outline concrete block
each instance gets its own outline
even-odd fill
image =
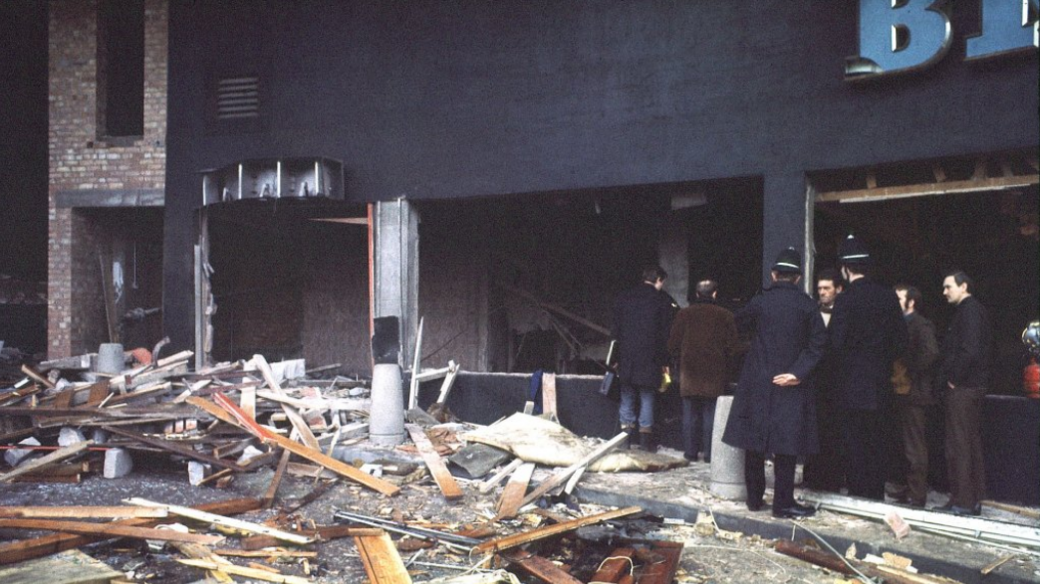
[[[211,465],[197,461],[189,461],[188,466],[188,473],[189,483],[193,486],[199,486],[205,478],[211,474],[212,469]]]
[[[26,449],[13,449],[5,451],[4,458],[7,463],[12,467],[16,466],[27,457],[37,451]],[[18,443],[19,445],[32,446],[40,446],[41,444],[36,438],[31,437],[23,440]]]
[[[82,431],[78,429],[70,427],[64,427],[59,431],[58,445],[64,447],[80,443],[86,441],[86,438]]]
[[[103,476],[110,479],[122,477],[130,473],[133,467],[132,459],[129,452],[125,449],[117,448],[107,450],[105,455]]]
[[[260,450],[253,446],[249,444],[244,450],[236,462],[240,465],[245,465],[252,459],[258,456],[265,454],[265,452]]]

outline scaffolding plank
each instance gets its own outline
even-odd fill
[[[361,556],[367,576],[372,584],[411,584],[411,579],[392,540],[384,530],[377,535],[368,534],[355,536],[355,542]]]
[[[450,501],[459,499],[463,497],[463,492],[448,470],[443,458],[437,453],[433,445],[421,427],[413,424],[406,424],[405,426],[435,481],[445,498]]]

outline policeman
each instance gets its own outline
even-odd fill
[[[873,281],[869,276],[871,261],[868,247],[850,234],[838,248],[842,274],[847,283],[843,293],[837,297],[829,326],[830,342],[835,361],[837,401],[842,423],[843,461],[849,495],[884,501],[884,475],[882,462],[884,413],[890,409],[892,393],[890,383],[894,359],[905,351],[908,335],[906,326],[896,293],[891,289]]]
[[[764,463],[766,454],[774,454],[775,484],[772,511],[776,518],[794,518],[810,516],[815,510],[796,503],[794,497],[794,479],[797,456],[816,453],[818,446],[814,393],[808,379],[823,353],[827,332],[816,303],[797,286],[802,274],[800,254],[792,248],[780,252],[771,270],[772,286],[751,300],[736,316],[737,327],[743,332],[754,334],[750,350],[743,365],[723,439],[725,443],[745,450],[745,474],[748,509],[756,511],[762,508],[765,485]]]

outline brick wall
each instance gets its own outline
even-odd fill
[[[167,0],[145,0],[144,136],[131,141],[107,141],[98,133],[98,0],[53,0],[49,7],[49,192],[48,355],[53,358],[93,351],[100,340],[107,338],[100,288],[100,265],[96,250],[110,244],[101,225],[76,209],[56,208],[55,201],[58,192],[82,190],[163,189],[165,184],[165,157],[167,70]]]

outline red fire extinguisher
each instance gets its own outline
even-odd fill
[[[1023,369],[1023,390],[1029,398],[1040,399],[1040,367],[1036,358],[1032,358],[1027,366]]]

